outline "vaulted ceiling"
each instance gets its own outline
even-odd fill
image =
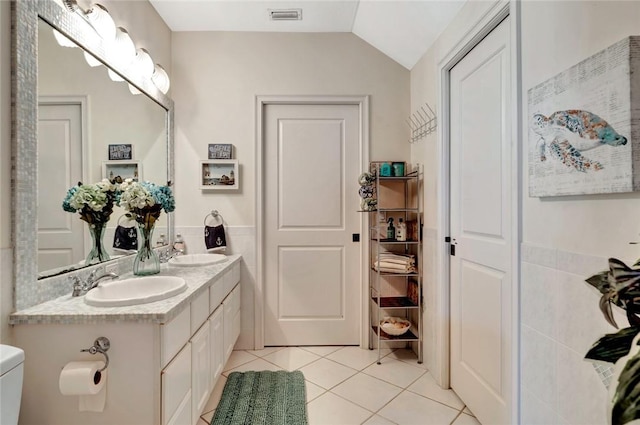
[[[291,1],[253,0],[149,0],[172,31],[256,31],[279,32],[351,32],[410,70],[451,21],[466,0],[295,0]],[[291,21],[274,21],[270,19],[269,10],[302,9],[302,19]]]

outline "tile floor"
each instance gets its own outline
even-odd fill
[[[256,351],[234,351],[197,425],[208,425],[212,418],[228,375],[234,371],[263,370],[300,370],[305,374],[309,425],[354,425],[359,424],[376,425],[396,424],[401,425],[476,425],[480,424],[453,391],[440,389],[424,366],[418,364],[414,353],[409,350],[383,350],[382,365],[376,365],[377,351],[364,350],[358,347],[324,347],[271,347]]]

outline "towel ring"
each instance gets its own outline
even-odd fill
[[[135,220],[132,216],[127,213],[125,213],[120,216],[117,221],[117,225],[120,225],[123,217],[127,218],[127,221],[133,221],[134,223],[134,225],[129,227],[135,227]]]
[[[204,223],[205,227],[207,224],[207,220],[210,216],[211,217],[215,220],[219,221],[219,223],[214,225],[222,225],[224,222],[224,220],[221,214],[216,210],[212,210],[204,219]]]

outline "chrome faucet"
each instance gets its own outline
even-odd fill
[[[85,294],[91,290],[97,287],[100,282],[108,278],[111,279],[116,279],[120,276],[114,273],[105,273],[97,277],[98,270],[93,270],[90,274],[84,283],[78,276],[71,276],[70,278],[73,284],[73,288],[72,297],[77,297]]]
[[[184,255],[184,250],[180,249],[176,249],[171,246],[170,246],[165,249],[163,249],[159,250],[159,259],[161,263],[165,263],[169,261],[170,259],[180,255]]]

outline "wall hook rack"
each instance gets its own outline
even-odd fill
[[[437,119],[436,114],[427,102],[409,116],[408,120],[406,121],[411,130],[411,134],[409,139],[409,143],[414,143],[434,132],[437,126]]]

